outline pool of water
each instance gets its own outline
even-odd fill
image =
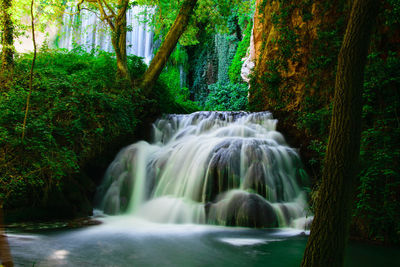
[[[103,223],[99,225],[77,229],[41,231],[26,233],[19,231],[9,232],[8,237],[13,258],[16,266],[144,266],[220,266],[299,266],[304,250],[307,238],[303,231],[292,229],[268,229],[264,230],[200,225],[174,225],[149,223],[133,217],[114,216],[101,219]],[[400,266],[400,248],[388,248],[363,244],[351,243],[347,251],[346,266]]]

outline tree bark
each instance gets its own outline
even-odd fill
[[[126,78],[130,81],[130,77],[127,64],[126,42],[126,18],[125,21],[120,24],[116,25],[116,31],[112,33],[112,44],[116,55],[117,65],[117,77],[120,78]]]
[[[92,3],[96,3],[101,15],[101,19],[106,22],[109,26],[111,30],[111,39],[114,50],[116,55],[117,65],[117,79],[125,78],[132,83],[127,64],[126,38],[127,28],[127,23],[126,14],[129,4],[129,0],[118,0],[118,9],[116,14],[111,6],[107,4],[107,1],[103,0],[86,0],[87,2]]]
[[[173,51],[176,46],[179,39],[184,32],[189,22],[189,20],[196,4],[197,0],[184,0],[184,1],[178,14],[163,43],[162,44],[157,53],[151,62],[149,67],[143,76],[140,86],[144,91],[147,96],[151,92],[152,87],[158,78],[162,71],[169,57]]]
[[[118,9],[118,13],[115,19],[115,28],[112,34],[112,43],[116,54],[117,64],[117,78],[125,78],[131,81],[128,69],[127,62],[126,40],[127,28],[127,21],[126,16],[127,8],[130,0],[119,0],[118,5],[121,7]]]
[[[302,263],[303,267],[324,266],[343,266],[346,244],[347,244],[356,177],[359,152],[360,148],[362,93],[365,63],[370,41],[371,31],[379,9],[379,0],[355,0],[351,12],[343,42],[339,53],[335,87],[334,104],[328,144],[326,154],[322,180],[318,194],[315,210],[315,215]]]
[[[2,53],[1,57],[2,63],[2,71],[13,67],[14,50],[13,41],[13,36],[14,28],[13,23],[11,17],[11,12],[12,0],[1,0],[0,11],[2,31],[1,41],[2,47]]]

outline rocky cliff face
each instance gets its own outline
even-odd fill
[[[309,172],[315,181],[319,177],[322,163],[323,140],[327,135],[330,118],[330,104],[333,98],[335,67],[346,22],[347,5],[344,0],[328,1],[310,1],[306,0],[298,1],[283,1],[257,0],[254,21],[252,44],[254,48],[253,57],[254,66],[249,92],[249,108],[254,111],[270,110],[279,121],[278,127],[280,131],[284,132],[291,146],[298,147]]]
[[[300,154],[314,183],[320,178],[325,148],[328,136],[334,88],[335,74],[337,58],[345,29],[351,1],[345,0],[327,1],[257,0],[257,7],[254,19],[253,40],[254,51],[252,59],[255,65],[250,83],[249,100],[250,107],[253,111],[270,110],[279,119],[278,130],[284,132],[291,146],[300,148]],[[398,196],[400,181],[398,159],[399,152],[398,133],[398,114],[400,114],[400,102],[398,96],[400,85],[400,19],[399,4],[397,0],[385,0],[373,33],[365,74],[363,100],[363,125],[361,143],[359,183],[352,226],[352,236],[373,241],[399,243],[400,237],[400,217],[387,214],[400,214],[400,208]]]
[[[228,69],[231,64],[237,48],[239,41],[237,37],[238,33],[233,30],[228,34],[220,34],[218,33],[203,37],[201,44],[195,47],[188,49],[189,53],[189,86],[191,89],[192,99],[201,103],[203,105],[206,99],[209,91],[207,86],[218,82],[223,83],[229,83]]]
[[[281,110],[288,111],[305,109],[311,103],[307,103],[306,98],[316,98],[326,104],[331,101],[333,84],[334,79],[332,79],[338,50],[340,46],[341,37],[344,29],[346,8],[344,1],[333,1],[329,4],[323,1],[281,1],[257,0],[253,33],[254,47],[255,77],[250,92],[250,103],[253,109]]]

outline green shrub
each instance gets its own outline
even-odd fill
[[[240,41],[234,57],[232,63],[229,68],[229,78],[232,83],[238,83],[242,81],[241,76],[241,70],[243,63],[242,59],[246,56],[247,51],[250,45],[251,32],[253,24],[251,20],[251,23],[248,23],[246,30],[245,30],[243,39]]]
[[[146,101],[134,94],[128,84],[115,80],[115,60],[112,54],[100,52],[96,56],[77,48],[72,51],[42,51],[38,54],[34,73],[33,88],[27,120],[25,140],[21,140],[26,101],[28,94],[29,72],[33,54],[23,54],[16,57],[13,79],[2,85],[0,89],[0,191],[0,201],[8,209],[23,207],[40,206],[45,202],[50,191],[62,190],[71,177],[75,177],[87,161],[101,153],[109,143],[125,135],[133,135],[140,118],[143,117],[143,107]],[[128,62],[131,73],[137,77],[142,74],[146,67],[139,57],[130,56]]]
[[[188,60],[188,56],[185,49],[183,49],[178,43],[178,45],[172,54],[167,63],[167,65],[162,72],[158,81],[157,91],[158,97],[155,98],[159,99],[163,104],[162,113],[172,113],[176,112],[185,113],[190,113],[196,111],[200,109],[197,103],[190,100],[190,93],[189,89],[185,85],[185,81],[181,81],[180,67],[187,71]]]
[[[366,68],[363,97],[364,101],[363,110],[363,119],[364,125],[361,137],[361,149],[360,158],[361,168],[355,214],[364,226],[368,238],[386,242],[399,243],[400,237],[400,196],[397,192],[400,192],[400,143],[399,138],[400,134],[399,121],[400,103],[398,89],[400,85],[400,59],[394,52],[390,52],[385,57],[378,53],[369,54],[369,63]]]
[[[177,75],[179,76],[179,72],[177,68],[169,68],[169,70],[162,73],[156,85],[153,90],[153,94],[151,98],[156,99],[154,103],[157,103],[159,110],[157,113],[161,114],[162,113],[166,114],[171,113],[191,113],[200,110],[200,109],[197,103],[192,101],[189,99],[190,93],[187,87],[180,88],[177,84],[180,81],[173,78]]]
[[[235,84],[229,83],[225,84],[217,82],[219,83],[212,84],[208,86],[210,92],[206,100],[205,105],[207,110],[221,110],[219,111],[230,110],[234,111],[243,110],[247,110],[247,104],[248,84]]]

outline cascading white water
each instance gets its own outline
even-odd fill
[[[266,227],[298,226],[297,221],[306,216],[307,210],[306,197],[302,187],[307,184],[307,176],[301,166],[300,160],[295,150],[287,146],[284,138],[276,129],[277,120],[273,120],[270,112],[251,113],[243,112],[197,112],[189,115],[168,115],[153,124],[154,140],[152,144],[142,141],[124,148],[108,168],[103,183],[99,189],[99,194],[101,198],[100,209],[109,214],[132,214],[152,221],[170,223],[206,223],[237,226]]]
[[[108,52],[113,52],[113,48],[111,42],[110,33],[107,26],[99,19],[99,14],[86,10],[81,10],[79,16],[78,14],[74,15],[64,14],[63,19],[63,25],[60,31],[60,38],[58,46],[61,48],[72,49],[74,43],[80,45],[88,52],[95,48]],[[153,40],[154,34],[149,24],[144,22],[150,17],[153,12],[152,8],[140,6],[135,6],[127,11],[127,23],[129,30],[127,33],[127,53],[128,55],[132,54],[143,58],[148,65],[153,56]],[[71,13],[73,13],[74,9],[70,9]]]

